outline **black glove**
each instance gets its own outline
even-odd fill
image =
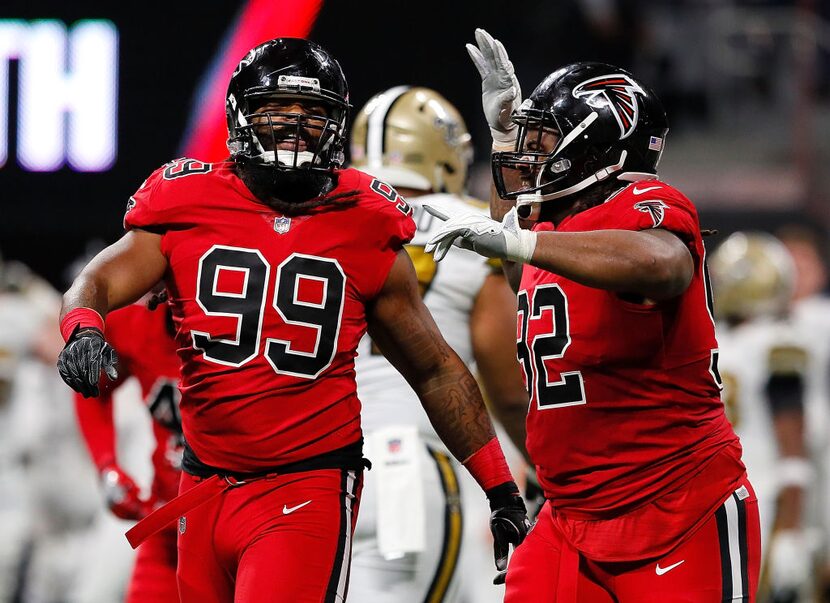
[[[118,361],[116,352],[105,340],[100,330],[93,328],[85,328],[74,332],[59,356],[57,366],[61,377],[72,389],[80,393],[85,397],[96,397],[100,394],[98,386],[101,370],[105,372],[110,380],[115,380],[118,376],[116,365]]]
[[[493,584],[503,584],[505,580],[509,548],[510,543],[517,546],[523,541],[530,527],[524,503],[514,482],[507,482],[486,491],[492,513],[490,517],[490,527],[494,540],[494,553],[495,563],[498,573],[494,579]]]

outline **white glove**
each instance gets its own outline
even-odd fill
[[[770,580],[772,592],[779,595],[795,595],[808,585],[812,571],[810,538],[801,530],[780,530],[772,535],[768,556],[769,560]]]
[[[499,150],[513,150],[517,138],[518,126],[511,121],[511,115],[521,104],[521,89],[512,64],[503,45],[483,29],[476,29],[475,36],[478,46],[466,43],[466,48],[482,79],[482,99],[484,114],[490,128],[493,141],[493,148]]]
[[[425,211],[446,222],[427,243],[425,252],[434,252],[435,261],[442,260],[452,245],[471,250],[483,256],[524,263],[529,262],[536,246],[537,234],[520,228],[515,208],[511,209],[504,217],[503,221],[499,222],[475,212],[462,212],[450,217],[441,209],[424,203]]]

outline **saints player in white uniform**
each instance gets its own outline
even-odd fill
[[[0,563],[0,601],[11,601],[22,587],[21,583],[24,555],[31,543],[32,517],[31,500],[26,473],[29,445],[25,427],[29,426],[26,392],[28,367],[36,357],[46,355],[48,350],[38,350],[51,310],[56,318],[59,306],[49,306],[58,302],[57,295],[44,285],[38,283],[31,288],[27,270],[19,264],[5,263],[0,258],[0,494]]]
[[[102,510],[96,474],[89,462],[76,423],[71,392],[55,374],[54,366],[63,343],[58,330],[59,293],[19,262],[0,262],[0,535],[0,603],[22,600],[28,603],[63,601],[78,603],[97,603],[122,600],[134,553],[124,538],[125,526],[109,519],[110,512]],[[123,456],[148,459],[152,436],[140,394],[121,409],[116,418],[120,429],[131,437],[143,421],[142,442],[132,436]],[[131,453],[138,443],[143,457]],[[151,469],[146,470],[148,484]]]
[[[774,601],[809,601],[815,536],[808,528],[808,501],[815,491],[815,469],[810,457],[805,432],[806,392],[818,369],[810,333],[791,311],[795,274],[792,258],[782,243],[770,235],[762,233],[735,233],[721,244],[709,260],[718,326],[719,367],[724,386],[723,397],[727,413],[742,443],[743,459],[759,500],[764,561],[761,588]]]
[[[355,535],[349,600],[398,603],[500,600],[499,590],[491,586],[485,593],[466,592],[459,575],[472,565],[480,571],[493,571],[486,519],[490,513],[484,501],[468,501],[459,480],[464,480],[457,464],[441,444],[410,387],[365,336],[359,347],[356,369],[367,457],[374,463],[366,478]],[[515,299],[498,267],[473,253],[455,248],[439,267],[423,248],[440,221],[422,210],[422,202],[440,197],[440,205],[468,209],[475,201],[462,196],[471,153],[470,135],[458,111],[440,94],[425,88],[399,86],[374,96],[356,117],[351,138],[352,165],[395,187],[412,206],[418,231],[407,249],[415,265],[425,302],[446,340],[469,366],[476,364],[482,385],[496,415],[516,441],[523,442],[527,399],[515,357]],[[486,566],[478,566],[472,559],[489,559]]]
[[[795,293],[792,313],[793,319],[810,337],[811,364],[813,368],[806,383],[805,394],[805,417],[807,437],[818,473],[816,495],[812,501],[811,510],[815,512],[815,522],[821,529],[819,581],[821,592],[818,600],[830,602],[830,302],[828,270],[823,256],[822,241],[814,230],[802,226],[790,225],[779,230],[777,234],[789,251],[796,265]]]
[[[25,601],[45,601],[62,600],[76,579],[84,544],[82,540],[96,508],[95,482],[92,472],[87,472],[83,449],[77,436],[69,390],[54,376],[54,366],[63,344],[56,329],[60,298],[53,288],[20,263],[0,260],[0,534],[0,601],[12,601],[15,593]],[[25,567],[20,565],[25,551],[27,556]]]

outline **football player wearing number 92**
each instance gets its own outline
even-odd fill
[[[97,395],[102,372],[116,378],[118,359],[106,340],[104,318],[109,311],[132,302],[163,278],[169,294],[181,362],[181,419],[186,442],[180,495],[127,533],[133,546],[173,521],[178,525],[178,587],[182,602],[341,601],[345,598],[354,523],[357,515],[364,465],[360,416],[353,369],[356,346],[366,330],[414,388],[442,440],[485,490],[491,506],[498,569],[504,569],[509,545],[521,543],[527,529],[524,505],[508,469],[473,377],[441,336],[421,300],[415,271],[403,246],[415,234],[409,206],[389,185],[353,169],[341,169],[349,104],[346,82],[338,62],[319,46],[306,40],[279,38],[255,47],[242,59],[231,78],[226,101],[230,158],[214,165],[183,157],[155,171],[130,199],[125,218],[126,235],[91,261],[65,295],[61,329],[67,343],[58,363],[63,380],[83,395]]]
[[[624,70],[601,63],[574,63],[550,73],[523,102],[519,83],[502,44],[480,29],[469,52],[482,79],[483,108],[493,137],[491,219],[470,213],[452,214],[434,206],[431,212],[448,220],[429,242],[439,260],[453,243],[505,261],[505,270],[518,295],[519,359],[531,398],[527,427],[527,447],[547,500],[532,532],[512,557],[506,575],[506,602],[606,603],[755,601],[760,561],[758,504],[741,459],[741,446],[725,415],[719,392],[718,357],[701,231],[695,206],[677,190],[656,177],[668,127],[664,110],[654,93]]]

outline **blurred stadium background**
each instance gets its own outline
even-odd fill
[[[25,261],[56,285],[63,285],[66,260],[83,253],[89,240],[111,241],[119,235],[121,214],[126,198],[157,165],[202,145],[217,153],[209,129],[224,129],[222,109],[225,79],[245,47],[279,34],[309,34],[339,57],[350,83],[353,104],[357,109],[375,92],[402,83],[432,87],[456,104],[466,118],[476,146],[477,169],[471,184],[472,192],[486,196],[488,133],[480,112],[479,85],[463,46],[480,25],[504,41],[526,91],[555,67],[577,59],[604,60],[631,69],[655,89],[666,105],[672,127],[661,175],[685,190],[700,208],[705,222],[725,231],[752,226],[771,228],[791,219],[826,229],[829,220],[830,173],[826,170],[830,114],[830,4],[817,0],[749,2],[705,1],[570,0],[556,3],[530,1],[509,9],[497,2],[480,2],[473,11],[462,4],[428,0],[393,15],[383,2],[369,0],[358,8],[320,0],[250,0],[244,3],[216,1],[199,8],[152,1],[139,6],[104,7],[91,1],[29,3],[12,0],[0,12],[0,185],[3,191],[2,253]],[[76,72],[89,81],[73,90],[72,64],[59,65],[79,28],[97,25],[87,36],[104,49],[88,70]],[[82,140],[72,155],[69,133]],[[51,115],[64,106],[66,121]],[[85,125],[97,116],[98,125]]]
[[[400,84],[425,85],[443,93],[465,115],[477,154],[468,189],[486,200],[489,186],[489,133],[481,115],[479,79],[463,48],[481,26],[505,43],[526,94],[547,72],[573,60],[603,60],[629,69],[656,90],[666,106],[671,126],[660,176],[685,192],[700,208],[702,227],[716,229],[710,248],[735,230],[798,231],[815,244],[819,261],[827,263],[830,222],[830,31],[830,2],[823,0],[580,0],[466,3],[432,0],[396,5],[376,0],[353,3],[316,0],[217,0],[201,4],[160,2],[120,3],[5,0],[0,7],[0,249],[4,267],[0,281],[8,293],[21,282],[21,263],[61,292],[81,262],[121,235],[121,220],[127,199],[156,166],[184,154],[207,160],[221,159],[224,145],[224,87],[235,63],[255,44],[280,35],[308,36],[329,49],[342,62],[356,111],[376,92]],[[41,292],[43,322],[25,333],[32,345],[15,344],[24,356],[10,361],[0,349],[0,380],[10,384],[8,391],[0,389],[0,534],[18,534],[0,541],[0,601],[112,601],[93,586],[103,573],[124,569],[80,570],[77,559],[107,559],[107,547],[124,547],[123,540],[104,545],[94,532],[101,519],[94,477],[76,433],[71,402],[48,359],[60,345],[39,331],[41,326],[56,335],[56,293]],[[11,318],[0,318],[0,348],[24,327]],[[826,274],[815,264],[807,294],[827,292]],[[119,446],[150,446],[141,426]],[[129,410],[119,411],[119,423],[127,430],[136,422]],[[136,473],[146,475],[149,468],[137,460]]]

